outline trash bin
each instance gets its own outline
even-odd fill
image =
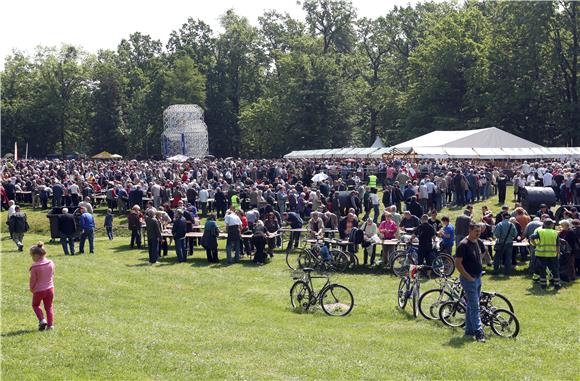
[[[59,215],[61,215],[63,207],[53,207],[51,211],[48,212],[47,217],[50,223],[51,239],[53,240],[57,238],[60,238],[61,234],[59,228]],[[70,207],[68,212],[73,214],[77,211],[78,207]],[[74,219],[77,220],[77,218]]]
[[[549,207],[556,206],[557,198],[553,188],[549,187],[524,187],[521,198],[524,209],[527,210],[530,215],[535,214],[540,208],[540,204],[545,204]]]

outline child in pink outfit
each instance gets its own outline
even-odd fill
[[[32,307],[39,321],[39,330],[42,331],[46,329],[53,329],[53,311],[54,285],[53,280],[55,267],[53,262],[45,258],[47,254],[43,242],[39,242],[30,248],[30,254],[34,262],[30,269],[30,290],[33,294]],[[42,309],[39,307],[42,301],[46,311],[47,319],[45,320]]]

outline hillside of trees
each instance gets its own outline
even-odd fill
[[[578,97],[579,3],[571,1],[535,2],[506,2],[422,3],[415,6],[398,7],[373,19],[359,17],[352,3],[345,0],[308,0],[301,2],[307,16],[301,21],[275,11],[265,12],[254,26],[231,10],[221,17],[222,33],[216,33],[202,20],[188,19],[162,42],[137,31],[119,42],[117,49],[88,54],[80,47],[64,45],[59,48],[42,47],[33,52],[15,52],[7,58],[1,76],[1,117],[2,153],[11,152],[15,141],[22,147],[28,142],[30,156],[41,157],[51,153],[71,153],[92,154],[105,150],[129,157],[147,157],[161,153],[162,112],[169,104],[194,103],[203,106],[210,139],[210,152],[217,156],[254,157],[278,157],[296,149],[368,146],[379,135],[388,146],[436,129],[459,130],[494,126],[547,146],[580,145],[580,105]]]

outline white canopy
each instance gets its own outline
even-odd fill
[[[183,154],[179,154],[167,158],[168,161],[171,161],[184,162],[188,160],[188,156],[182,155]]]
[[[374,142],[369,148],[383,148],[385,147],[380,137],[378,136],[377,136]]]
[[[474,147],[487,148],[502,148],[504,147],[517,148],[542,147],[539,145],[494,127],[475,130],[447,131],[435,131],[408,141],[395,145],[395,147],[402,149],[420,147],[443,147],[470,148]]]

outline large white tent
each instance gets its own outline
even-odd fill
[[[400,149],[411,149],[417,147],[441,147],[446,148],[450,147],[463,148],[471,148],[475,147],[484,148],[500,148],[504,147],[517,148],[541,147],[541,146],[527,140],[494,127],[475,130],[449,131],[435,131],[411,140],[393,146]]]
[[[580,159],[580,147],[544,147],[494,127],[481,129],[457,131],[434,131],[427,134],[390,147],[382,147],[382,141],[378,137],[370,148],[342,148],[318,150],[293,151],[283,157],[288,158],[309,158],[313,159],[348,158],[368,158],[379,159],[386,155],[407,155],[420,159],[443,159],[447,158],[458,159],[538,159],[547,158]]]

